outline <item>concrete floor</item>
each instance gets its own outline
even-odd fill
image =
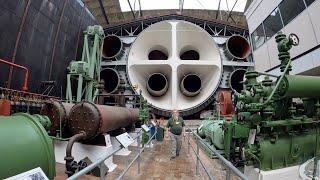
[[[154,180],[161,179],[168,180],[176,179],[193,180],[208,179],[208,178],[200,164],[200,175],[196,175],[195,165],[196,163],[196,157],[190,147],[190,153],[188,153],[187,142],[187,138],[184,138],[180,156],[170,161],[170,141],[165,139],[164,141],[160,142],[154,141],[154,148],[146,148],[141,157],[141,174],[139,175],[137,171],[137,163],[134,163],[127,173],[123,179],[128,180]],[[200,155],[201,159],[204,163],[213,177],[216,179],[225,179],[225,175],[226,173],[224,168],[217,159],[210,159],[200,148]],[[107,175],[105,179],[114,179],[124,170],[134,157],[137,152],[137,147],[128,147],[132,151],[130,155],[126,156],[114,156],[114,163],[119,166],[112,172]],[[58,163],[56,167],[57,175],[56,180],[66,179],[66,175],[64,173],[64,165]],[[91,175],[88,175],[80,178],[84,180],[99,179]],[[191,138],[191,143],[194,147],[196,149],[195,141]],[[235,179],[234,177],[231,179]]]

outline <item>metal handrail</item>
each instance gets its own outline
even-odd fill
[[[225,166],[240,178],[243,180],[248,180],[248,177],[245,175],[238,169],[234,166],[233,165],[233,164],[222,156],[217,150],[213,148],[209,145],[205,143],[201,143],[204,145],[216,156],[218,157],[218,159],[222,161]],[[199,140],[203,140],[202,139],[194,130],[188,129],[194,135],[197,139],[197,144]]]
[[[155,132],[150,138],[146,144],[144,146],[138,153],[134,158],[129,164],[126,168],[116,179],[117,180],[121,180],[123,177],[127,172],[136,160],[139,158],[138,165],[138,174],[140,174],[140,158],[141,154],[144,150],[146,147],[146,145],[150,144],[150,143],[156,135],[157,133],[157,131],[155,131]],[[138,145],[140,149],[140,142]],[[138,141],[139,143],[139,140]]]
[[[101,157],[96,161],[89,165],[85,168],[71,176],[72,177],[67,178],[67,180],[75,180],[82,176],[86,174],[95,168],[99,166],[101,167],[101,164],[104,163],[105,160],[112,156],[116,153],[122,149],[123,149],[123,146],[121,144],[116,147],[115,147],[111,153],[106,154]],[[100,179],[104,179],[105,175],[104,169],[103,171],[102,169],[104,168],[100,168]],[[141,135],[140,131],[137,132],[138,135],[133,138],[135,141],[138,137],[142,136]]]
[[[190,139],[188,134],[188,147],[191,147],[193,151],[197,157],[196,172],[197,176],[199,173],[198,164],[200,163],[203,168],[205,171],[210,180],[214,180],[214,178],[213,178],[204,164],[201,160],[199,154],[199,145],[197,140],[197,150],[195,150],[193,146],[190,143]]]

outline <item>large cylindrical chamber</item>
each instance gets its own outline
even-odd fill
[[[70,111],[74,104],[70,103],[63,103],[59,101],[55,100],[51,100],[47,102],[46,102],[42,108],[40,114],[47,116],[50,120],[51,122],[51,126],[49,130],[49,134],[54,136],[61,130],[63,131],[65,128],[67,124],[68,118]]]
[[[41,117],[27,114],[25,113],[19,113],[9,116],[0,116],[0,140],[1,144],[0,149],[0,179],[7,178],[24,172],[35,168],[40,167],[48,177],[49,179],[53,179],[55,175],[55,159],[52,141],[43,127],[39,121],[42,121]]]
[[[72,134],[77,134],[83,131],[86,133],[86,139],[90,139],[93,138],[99,134],[115,130],[122,127],[126,127],[131,124],[137,122],[139,114],[139,109],[133,109],[121,107],[98,105],[88,102],[80,102],[73,106],[70,113],[69,120],[69,127]]]
[[[286,75],[280,84],[279,88],[279,92],[280,96],[287,97],[320,97],[320,77],[311,76],[291,75]]]
[[[218,47],[212,36],[202,28],[189,22],[177,20],[168,20],[159,22],[151,25],[142,31],[132,44],[128,55],[127,72],[129,81],[133,87],[137,87],[135,91],[143,96],[151,105],[154,113],[164,116],[169,116],[171,110],[176,109],[180,111],[182,115],[190,115],[201,110],[205,107],[214,99],[213,95],[219,85],[222,73],[222,63]]]

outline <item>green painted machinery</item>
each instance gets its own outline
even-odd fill
[[[246,72],[243,91],[234,95],[234,104],[236,104],[236,112],[231,120],[227,120],[211,121],[211,124],[204,120],[202,127],[215,136],[208,137],[214,142],[223,138],[223,148],[213,143],[215,147],[224,150],[224,154],[229,160],[238,165],[240,164],[251,165],[262,170],[269,170],[302,164],[309,159],[319,156],[320,148],[320,77],[305,76],[299,75],[289,75],[292,68],[290,55],[289,51],[293,46],[298,44],[298,38],[292,34],[288,37],[280,32],[276,35],[276,42],[278,43],[279,59],[281,61],[280,68],[282,75],[278,77],[276,81],[272,81],[267,75],[260,83],[257,79],[260,73],[250,69]],[[198,134],[208,136],[205,131]],[[211,127],[218,127],[219,124],[219,130]],[[214,134],[223,134],[218,137]]]
[[[198,129],[198,133],[200,136],[201,137],[205,138],[208,143],[212,144],[215,148],[220,149],[224,149],[224,132],[222,128],[223,124],[224,124],[224,120],[219,120],[221,119],[215,120],[214,120],[210,118],[208,119],[203,121],[201,126]]]
[[[49,137],[44,127],[49,128],[50,124],[48,117],[39,115],[31,115],[24,113],[19,113],[9,116],[0,116],[0,140],[1,144],[0,149],[0,179],[2,179],[16,175],[35,168],[40,167],[48,177],[49,179],[53,179],[55,175],[55,159],[52,141]]]
[[[101,62],[102,58],[101,52],[104,38],[105,36],[102,26],[94,25],[96,26],[88,26],[84,33],[84,39],[82,57],[80,61],[71,61],[68,67],[69,72],[67,75],[67,81],[66,96],[67,102],[71,103],[75,102],[79,102],[83,99],[90,102],[94,102],[97,98],[99,91],[103,86],[100,81]]]

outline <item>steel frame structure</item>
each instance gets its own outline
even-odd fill
[[[81,101],[84,95],[84,99],[90,102],[94,102],[95,98],[98,93],[98,85],[100,82],[101,60],[102,59],[101,55],[101,51],[104,37],[105,37],[101,26],[89,26],[85,32],[84,30],[84,41],[83,48],[82,57],[81,61],[71,61],[68,68],[70,72],[67,75],[67,79],[66,98],[68,103],[77,102]],[[77,84],[76,87],[72,87],[72,80],[75,80]],[[77,88],[76,94],[74,100],[74,95],[72,89]]]
[[[234,35],[241,35],[247,38],[248,39],[249,38],[249,34],[248,30],[244,27],[238,27],[222,23],[223,22],[218,22],[201,19],[187,16],[174,14],[169,14],[171,15],[167,15],[155,17],[144,19],[135,20],[131,22],[114,26],[112,26],[104,28],[104,31],[106,35],[129,36],[136,36],[146,28],[152,24],[162,21],[167,20],[182,20],[190,22],[195,24],[201,27],[207,31],[211,36],[216,37],[228,37]]]

